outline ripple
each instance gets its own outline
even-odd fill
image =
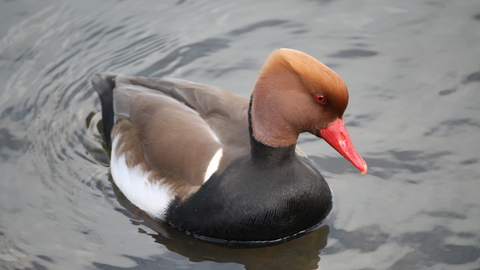
[[[264,21],[256,23],[237,29],[231,31],[226,35],[234,36],[238,36],[251,32],[256,31],[257,29],[269,27],[273,27],[284,24],[288,22],[287,20],[266,20],[268,21]]]
[[[184,1],[132,4],[126,1],[107,0],[86,4],[80,1],[2,2],[0,37],[0,127],[0,166],[2,174],[0,201],[0,269],[68,269],[74,267],[111,269],[180,268],[211,269],[314,269],[319,268],[380,269],[405,269],[418,266],[448,267],[463,263],[466,269],[479,261],[478,232],[474,230],[479,215],[475,192],[478,188],[478,159],[475,154],[475,135],[480,127],[471,90],[463,92],[462,87],[471,89],[479,83],[473,36],[480,17],[473,3],[463,5],[445,4],[444,10],[425,5],[405,4],[371,8],[353,1],[312,1],[252,2]],[[329,225],[284,245],[260,249],[239,250],[207,244],[168,227],[138,216],[138,210],[122,197],[109,177],[109,157],[101,133],[100,103],[89,82],[92,73],[101,71],[150,76],[176,76],[231,88],[246,96],[264,59],[273,48],[292,47],[317,55],[330,54],[331,60],[354,59],[349,65],[331,63],[352,88],[350,127],[354,127],[370,167],[370,172],[360,180],[355,169],[337,153],[313,158],[335,190],[340,207]],[[313,152],[315,138],[304,138],[298,143]],[[431,114],[417,113],[416,108],[433,108],[441,108]],[[466,109],[459,100],[467,100],[473,109]],[[441,110],[446,103],[455,110]]]
[[[329,57],[338,58],[343,58],[352,59],[362,57],[369,57],[373,56],[378,55],[378,52],[368,50],[356,49],[351,49],[349,50],[341,50],[333,54],[328,55]]]
[[[445,227],[439,226],[430,231],[410,233],[403,234],[400,239],[400,243],[409,245],[415,247],[415,251],[408,254],[396,262],[392,267],[392,269],[406,269],[403,267],[410,265],[422,265],[429,264],[433,265],[443,263],[451,265],[456,265],[476,261],[480,256],[480,250],[479,246],[467,245],[445,244],[445,238],[448,236],[459,236]]]
[[[463,82],[465,84],[467,84],[473,82],[480,82],[480,71],[476,71],[478,72],[474,72],[468,75]]]

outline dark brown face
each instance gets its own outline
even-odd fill
[[[337,96],[332,94],[328,91],[318,91],[315,95],[308,91],[288,90],[284,90],[278,103],[283,107],[281,110],[286,122],[290,124],[298,133],[307,132],[311,133],[317,136],[320,129],[324,128],[336,120],[341,119],[346,106],[346,102],[337,101]]]
[[[342,118],[348,103],[348,91],[346,86],[342,79],[334,72],[326,66],[318,61],[308,56],[300,55],[302,62],[297,63],[299,56],[290,61],[294,79],[290,79],[287,88],[292,93],[287,93],[284,98],[285,106],[291,108],[292,117],[290,121],[300,123],[299,131],[304,132],[309,132],[317,136],[320,129],[324,128],[336,120]]]
[[[327,87],[318,83],[312,86],[308,87],[312,106],[316,107],[315,113],[307,118],[313,118],[309,121],[312,121],[310,129],[307,131],[317,136],[320,129],[324,128],[336,120],[343,118],[343,114],[348,104],[348,92],[345,84],[342,82],[338,84],[331,84]]]
[[[270,146],[282,146],[296,143],[299,133],[309,132],[317,136],[320,129],[324,128],[337,119],[341,119],[348,103],[348,93],[347,88],[339,76],[329,68],[309,55],[298,51],[287,49],[281,49],[274,52],[270,57],[260,73],[252,94],[252,118],[253,134],[256,139]]]
[[[328,67],[312,57],[304,53],[289,49],[281,49],[273,52],[262,70],[254,88],[252,96],[252,125],[253,137],[265,144],[272,146],[288,146],[296,143],[299,134],[303,132],[309,132],[316,136],[321,137],[363,173],[367,172],[367,164],[358,154],[353,146],[343,121],[343,114],[348,104],[348,90],[342,79]]]

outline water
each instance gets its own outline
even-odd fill
[[[453,1],[326,1],[179,1],[2,1],[0,7],[0,269],[400,269],[480,269],[480,164],[480,4],[477,0]],[[343,77],[350,89],[350,102],[345,119],[356,147],[369,164],[369,173],[363,176],[324,142],[309,135],[302,136],[299,145],[316,163],[335,192],[335,209],[325,225],[307,236],[273,247],[250,249],[233,249],[204,243],[169,228],[152,223],[130,204],[112,183],[108,173],[108,154],[103,148],[99,131],[100,103],[88,80],[94,71],[109,71],[131,75],[176,77],[217,86],[248,97],[259,69],[270,52],[279,46],[302,50],[323,61]]]

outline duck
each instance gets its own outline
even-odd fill
[[[249,99],[213,86],[172,78],[152,78],[122,75],[108,72],[94,73],[91,82],[101,101],[103,134],[106,145],[111,149],[110,172],[115,184],[129,201],[151,217],[196,238],[210,242],[245,245],[271,245],[287,241],[308,233],[320,226],[332,209],[332,192],[324,178],[307,156],[296,146],[299,134],[307,132],[326,141],[364,175],[367,171],[367,164],[355,149],[345,126],[343,116],[349,97],[346,84],[334,71],[313,57],[298,50],[283,48],[272,52],[261,69]]]

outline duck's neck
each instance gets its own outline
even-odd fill
[[[301,89],[302,84],[299,79],[298,75],[283,65],[267,65],[262,70],[254,86],[251,97],[250,111],[251,117],[251,129],[253,137],[258,141],[266,145],[274,147],[284,147],[296,144],[299,134],[304,131],[303,118],[298,115],[301,110],[302,105],[298,103],[297,99],[302,93],[295,89]]]
[[[251,149],[251,154],[252,160],[255,165],[267,168],[272,168],[278,166],[282,166],[293,161],[297,157],[295,156],[296,142],[297,135],[294,140],[291,144],[284,146],[270,146],[256,138],[253,131],[252,110],[253,96],[250,104],[248,116],[249,122],[250,139]]]

